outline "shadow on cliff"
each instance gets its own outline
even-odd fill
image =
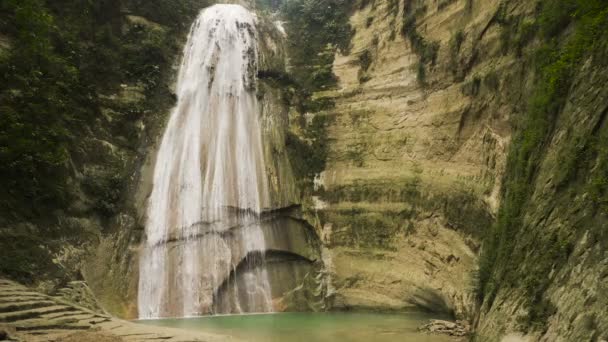
[[[450,316],[454,316],[454,312],[441,293],[429,288],[418,288],[412,297],[407,301],[411,304],[414,305],[420,309],[426,311],[434,313],[445,314]]]

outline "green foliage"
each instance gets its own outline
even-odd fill
[[[461,90],[463,94],[469,96],[473,96],[473,97],[478,95],[481,88],[482,81],[480,77],[476,75],[471,79],[471,80],[467,82],[462,86]]]
[[[361,0],[359,5],[359,9],[361,9],[361,10],[365,8],[369,5],[371,4],[373,8],[375,5],[375,0]]]
[[[2,30],[8,30],[18,41],[10,51],[8,56],[0,66],[1,73],[0,82],[1,115],[0,120],[0,177],[4,193],[0,198],[3,211],[20,211],[23,205],[31,210],[38,206],[46,207],[56,202],[63,202],[66,196],[65,185],[57,180],[64,178],[67,171],[68,149],[70,138],[69,124],[75,121],[85,119],[87,114],[87,97],[92,95],[79,76],[77,66],[65,56],[58,54],[54,48],[52,39],[55,29],[54,19],[41,1],[34,0],[20,1],[13,0],[2,2],[2,11],[11,14]]]
[[[92,141],[105,140],[123,147],[137,149],[138,135],[134,133],[135,121],[144,117],[148,128],[155,113],[167,109],[174,98],[167,85],[173,59],[180,50],[177,37],[205,1],[139,0],[5,0],[0,3],[0,32],[10,40],[10,46],[0,52],[0,189],[0,227],[11,227],[0,232],[0,273],[25,281],[51,274],[49,278],[60,278],[63,271],[53,264],[51,256],[72,236],[82,236],[82,231],[69,232],[56,220],[73,210],[70,205],[83,196],[93,205],[84,207],[97,217],[107,220],[120,207],[124,188],[124,159],[115,168],[109,167],[114,161],[112,155],[97,155],[91,146]],[[123,90],[122,83],[143,86],[146,97],[137,103],[122,104],[108,98]],[[24,230],[14,223],[23,221],[34,222],[34,228]],[[133,16],[128,18],[122,11],[127,6]]]
[[[438,11],[441,11],[453,3],[457,1],[458,0],[439,0],[438,5]]]
[[[96,199],[95,208],[98,212],[107,217],[110,217],[118,212],[121,197],[126,177],[120,172],[118,168],[110,168],[109,170],[102,173],[94,173],[85,178],[83,182],[83,190]]]
[[[451,38],[449,43],[450,59],[450,67],[455,78],[459,73],[460,68],[459,61],[459,54],[466,36],[464,32],[460,29],[453,34]]]
[[[351,124],[355,127],[359,127],[363,122],[369,118],[370,112],[368,111],[352,111],[348,114],[351,120]]]
[[[100,115],[100,93],[115,93],[123,81],[143,84],[147,94],[165,100],[169,92],[165,85],[170,62],[179,49],[173,34],[155,24],[154,29],[137,24],[127,26],[120,8],[127,4],[136,13],[177,28],[179,23],[187,23],[184,19],[196,13],[195,7],[204,2],[195,0],[178,2],[163,0],[142,1],[114,0],[95,1],[63,0],[52,1],[36,0],[8,0],[1,3],[0,31],[7,35],[15,42],[0,61],[0,94],[2,114],[0,118],[0,178],[5,191],[0,197],[0,210],[11,215],[34,215],[63,207],[69,200],[68,181],[70,170],[69,161],[80,141],[99,129],[92,127]],[[129,108],[124,111],[145,110],[145,108]],[[124,115],[125,121],[133,118],[129,115]]]
[[[358,79],[361,84],[365,83],[371,80],[371,76],[366,72],[361,70],[359,70],[358,75]]]
[[[460,52],[461,46],[462,48],[462,43],[464,42],[465,36],[464,32],[460,29],[453,35],[450,41],[450,48],[456,53]]]
[[[419,10],[421,8],[418,1],[412,1],[410,2],[406,2],[404,12],[402,26],[402,35],[408,39],[414,52],[419,56],[420,60],[417,69],[417,73],[418,81],[422,84],[426,84],[426,65],[435,66],[440,45],[439,42],[429,41],[425,38],[417,31],[416,22],[417,15],[421,14]]]
[[[499,89],[500,85],[500,79],[496,70],[491,70],[484,76],[483,81],[483,85],[487,88],[493,91],[497,91]]]
[[[336,245],[355,246],[362,248],[373,248],[376,250],[395,250],[395,239],[403,235],[412,233],[416,230],[413,224],[409,219],[412,214],[411,210],[375,212],[360,208],[353,207],[322,213],[330,219],[339,232],[334,237],[332,243]]]
[[[515,43],[517,56],[521,56],[522,54],[523,48],[531,42],[536,35],[538,27],[536,23],[532,21],[523,21],[519,26]]]
[[[316,175],[323,171],[325,168],[328,151],[327,131],[328,119],[326,115],[319,114],[314,116],[310,124],[306,125],[303,130],[303,135],[301,138],[290,132],[286,135],[286,147],[289,152],[290,163],[299,182],[302,189],[309,190],[312,188],[312,183]]]
[[[368,28],[373,24],[374,18],[373,16],[369,16],[366,20],[366,27]]]
[[[360,83],[362,83],[366,82],[370,79],[367,73],[371,65],[373,60],[372,53],[368,50],[366,49],[360,54],[358,58],[360,66],[360,68],[358,72],[358,76]]]
[[[346,156],[346,159],[352,162],[354,166],[358,167],[362,167],[364,164],[364,150],[365,150],[363,146],[356,144],[354,144],[347,147],[345,158]]]
[[[484,247],[480,262],[479,281],[480,299],[491,306],[500,287],[524,286],[528,296],[528,314],[521,323],[531,329],[542,329],[548,317],[554,313],[554,307],[545,298],[544,294],[552,278],[547,276],[556,265],[563,265],[572,251],[575,231],[558,230],[550,236],[531,235],[524,217],[532,195],[534,181],[538,168],[544,157],[547,143],[552,136],[554,123],[567,98],[574,74],[581,66],[583,58],[587,57],[597,49],[608,34],[608,3],[600,0],[577,0],[567,1],[551,0],[544,3],[538,22],[546,42],[537,50],[536,65],[538,78],[525,115],[519,124],[508,156],[503,198],[496,223],[484,239]],[[605,150],[585,137],[574,138],[573,146],[563,152],[560,159],[565,167],[558,181],[562,184],[578,174],[579,165],[595,164],[589,166],[591,179],[596,179],[598,187],[596,194],[599,203],[606,203],[606,171]],[[574,24],[574,32],[561,41],[552,38],[567,26],[571,19]],[[523,259],[529,256],[521,244],[530,248],[544,247],[542,253],[535,253],[533,262]],[[587,159],[588,163],[578,164]]]
[[[335,78],[331,70],[336,49],[340,50],[344,53],[348,52],[352,33],[348,19],[351,5],[349,1],[343,0],[286,0],[281,11],[287,22],[286,29],[289,35],[298,38],[288,40],[288,51],[293,68],[292,73],[297,83],[302,87],[312,91],[326,88],[335,84]]]
[[[388,12],[396,16],[399,8],[399,0],[388,0]]]
[[[327,89],[335,85],[337,81],[333,71],[334,56],[338,50],[345,54],[349,52],[352,30],[349,23],[350,11],[354,3],[346,0],[285,0],[281,9],[281,14],[287,20],[286,29],[289,35],[298,39],[289,39],[287,49],[291,64],[290,77],[293,94],[290,98],[290,104],[295,106],[298,112],[302,115],[301,122],[305,121],[303,117],[304,113],[315,113],[333,108],[333,100],[326,98],[313,99],[312,94],[317,91]],[[305,192],[312,189],[314,177],[324,169],[327,155],[327,136],[326,132],[327,114],[317,114],[309,125],[300,124],[303,134],[301,138],[289,132],[286,141],[286,145],[289,151],[290,161],[301,187]],[[363,8],[374,2],[363,1],[357,5]]]
[[[426,67],[424,63],[422,62],[418,62],[416,65],[416,73],[418,82],[422,85],[425,85],[426,83]]]
[[[546,1],[543,5],[542,11],[538,21],[541,29],[541,32],[545,38],[551,38],[556,36],[564,30],[571,23],[580,2],[579,0],[566,0],[562,1]]]
[[[492,221],[482,201],[473,192],[459,192],[440,194],[431,194],[424,192],[424,188],[421,184],[421,177],[417,174],[408,179],[389,183],[381,181],[371,183],[363,181],[357,181],[351,184],[334,187],[321,194],[323,200],[332,203],[343,203],[347,202],[358,203],[371,203],[399,202],[412,203],[414,206],[399,213],[400,219],[397,223],[405,233],[413,231],[413,227],[409,228],[404,221],[416,216],[417,213],[439,210],[445,212],[447,220],[451,223],[450,228],[478,238]],[[355,145],[348,148],[355,151],[351,156],[345,156],[355,163],[361,158],[357,152],[359,148]]]
[[[57,265],[53,263],[47,247],[48,243],[47,239],[34,232],[28,231],[27,227],[18,227],[10,231],[0,231],[0,249],[4,252],[0,254],[0,275],[26,283],[32,283],[34,276],[42,278],[44,274],[55,280],[61,278],[61,271]]]
[[[380,42],[378,35],[374,35],[372,41],[372,45],[377,48]]]
[[[535,21],[524,20],[522,21],[520,17],[511,16],[502,18],[498,21],[502,26],[500,38],[501,46],[501,50],[504,55],[508,54],[511,49],[514,48],[517,55],[521,57],[523,52],[523,48],[529,44],[535,37],[538,30],[538,23]]]
[[[396,39],[397,35],[397,33],[395,29],[393,28],[391,31],[390,36],[389,34],[389,39],[390,41],[394,41]]]
[[[420,177],[413,177],[396,184],[387,184],[382,182],[376,183],[356,182],[352,184],[333,187],[331,191],[328,191],[323,194],[323,199],[331,203],[348,202],[402,202],[433,205],[430,203],[423,203],[428,199],[423,198],[420,187]]]
[[[257,9],[269,10],[274,12],[280,10],[280,9],[284,2],[284,0],[256,0]]]
[[[189,28],[191,22],[199,11],[211,3],[209,0],[182,0],[178,1],[172,0],[122,0],[132,10],[139,15],[159,24],[180,30],[185,30]],[[118,10],[121,7],[113,7]],[[269,2],[274,2],[271,0],[265,0]]]
[[[608,215],[608,132],[604,131],[596,142],[595,140],[591,151],[595,156],[595,167],[593,172],[587,185],[587,190],[590,195],[590,199],[599,210],[606,215]]]
[[[504,20],[502,21],[503,23],[502,28],[500,34],[500,46],[502,54],[504,55],[508,54],[511,45],[511,41],[513,38],[515,27],[517,25],[513,24],[510,20],[508,21]]]

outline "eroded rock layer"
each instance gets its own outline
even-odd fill
[[[311,214],[317,216],[320,228],[325,234],[335,290],[335,307],[379,310],[421,308],[440,312],[455,313],[458,317],[469,318],[474,310],[472,287],[481,236],[491,224],[496,210],[510,132],[507,121],[517,102],[496,94],[484,84],[472,95],[463,91],[475,78],[499,72],[511,75],[514,59],[501,57],[497,50],[497,31],[488,27],[500,1],[491,1],[468,8],[465,1],[456,1],[440,8],[434,3],[419,1],[405,7],[408,2],[378,0],[356,9],[350,20],[354,33],[349,54],[337,54],[333,70],[339,81],[337,90],[319,93],[318,97],[330,97],[335,103],[335,108],[316,114],[327,116],[330,147],[327,167],[318,180],[318,196],[311,204]],[[420,57],[406,34],[404,17],[416,16],[415,30],[428,42],[436,42],[435,61],[424,66],[427,78],[420,80],[418,74]],[[460,77],[452,67],[476,58],[474,66]],[[458,31],[463,36],[458,51],[451,51],[451,42]]]

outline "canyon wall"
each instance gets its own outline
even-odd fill
[[[452,314],[462,318],[471,317],[475,309],[473,294],[474,276],[482,236],[492,224],[499,202],[501,182],[511,130],[508,121],[521,101],[526,81],[514,56],[502,56],[498,40],[499,30],[491,24],[499,5],[499,1],[474,4],[470,9],[465,1],[452,2],[444,6],[421,1],[406,9],[403,2],[378,0],[359,5],[349,20],[354,32],[349,53],[338,53],[332,68],[339,81],[336,89],[316,93],[316,97],[332,99],[336,107],[310,115],[326,116],[329,151],[326,168],[315,182],[317,190],[308,203],[308,213],[315,217],[328,247],[334,294],[334,308],[346,309],[393,310],[417,308]],[[425,79],[419,79],[421,57],[414,49],[403,26],[408,16],[415,16],[417,33],[437,46],[433,62],[423,64]],[[458,47],[453,46],[458,35]]]
[[[467,1],[374,1],[354,3],[350,20],[353,31],[349,49],[338,49],[333,65],[337,86],[314,94],[313,99],[332,105],[304,114],[309,122],[322,117],[329,149],[325,170],[315,179],[314,190],[304,202],[308,221],[314,222],[324,242],[335,309],[402,310],[415,306],[477,321],[476,340],[496,341],[507,335],[538,340],[605,340],[606,322],[600,311],[606,306],[606,243],[602,228],[606,226],[605,197],[606,175],[603,142],[606,127],[603,79],[605,75],[605,6],[598,2]]]

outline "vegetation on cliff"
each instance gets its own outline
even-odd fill
[[[166,0],[110,0],[87,2],[72,0],[6,0],[0,4],[0,116],[0,206],[0,247],[3,251],[0,272],[20,280],[28,280],[55,269],[48,254],[65,243],[52,241],[85,236],[87,232],[67,229],[65,216],[76,216],[109,218],[119,210],[130,163],[116,151],[123,151],[135,156],[141,137],[137,122],[145,122],[148,130],[158,129],[163,120],[160,114],[171,106],[175,98],[168,87],[172,62],[181,49],[180,39],[192,18],[205,1],[199,0],[178,1]],[[135,89],[130,103],[116,102],[117,95],[129,89]],[[82,203],[84,197],[91,206],[74,208],[74,202]],[[94,146],[105,146],[110,152],[104,153]],[[35,224],[15,224],[24,221]]]
[[[351,28],[348,21],[351,5],[349,1],[341,0],[290,0],[283,3],[282,12],[287,22],[287,30],[290,37],[298,37],[288,41],[290,61],[293,67],[292,73],[302,86],[310,90],[323,89],[334,84],[336,80],[332,71],[334,52],[338,49],[345,53],[349,50],[351,34]]]
[[[120,0],[89,3],[74,1],[2,1],[0,31],[9,38],[10,46],[3,54],[0,60],[1,76],[2,115],[0,125],[1,138],[0,171],[4,192],[1,199],[2,216],[20,214],[41,214],[62,206],[68,201],[69,191],[67,181],[69,176],[71,152],[85,134],[96,129],[91,125],[100,116],[101,94],[118,91],[121,82],[142,83],[149,94],[163,90],[161,66],[165,66],[178,47],[168,34],[163,30],[147,33],[134,29],[123,33],[124,17],[120,11],[124,4]],[[133,3],[134,8],[141,8],[141,13],[173,26],[183,21],[183,8],[175,8],[162,1],[146,2],[145,6]],[[133,111],[143,112],[145,108],[134,108]]]
[[[349,22],[349,15],[352,5],[349,1],[341,0],[287,0],[282,4],[281,14],[287,22],[286,29],[289,36],[298,38],[287,41],[291,69],[289,77],[291,92],[288,97],[290,102],[302,116],[300,122],[301,134],[297,135],[292,132],[288,133],[286,145],[289,150],[290,160],[300,184],[306,192],[312,187],[314,177],[324,169],[328,150],[326,132],[328,117],[322,113],[315,115],[308,124],[304,118],[305,113],[318,113],[332,108],[333,103],[325,98],[312,98],[313,92],[328,89],[335,86],[337,80],[332,70],[336,51],[348,53],[352,31]]]
[[[417,28],[417,17],[425,14],[428,9],[427,5],[420,1],[405,1],[404,6],[402,28],[402,35],[408,39],[411,45],[412,50],[419,56],[419,62],[417,68],[417,78],[420,84],[426,84],[426,78],[427,66],[433,67],[435,64],[437,59],[439,47],[439,42],[429,40],[420,34]],[[442,6],[440,2],[439,6],[440,10]]]
[[[588,211],[582,214],[580,220],[591,224],[576,231],[568,228],[556,229],[548,236],[541,236],[533,229],[527,229],[531,223],[525,220],[534,194],[534,183],[541,165],[547,155],[558,117],[565,107],[571,87],[577,73],[588,60],[596,64],[605,64],[608,33],[608,3],[600,0],[551,0],[543,2],[537,20],[533,22],[519,20],[499,13],[503,29],[503,46],[510,44],[516,53],[521,54],[522,45],[531,40],[529,32],[537,32],[538,40],[534,61],[536,70],[535,89],[529,100],[528,109],[525,116],[516,121],[516,132],[509,154],[502,201],[496,223],[485,239],[479,274],[479,295],[486,309],[491,307],[499,290],[511,288],[523,289],[526,294],[528,315],[520,322],[525,329],[542,330],[548,319],[555,311],[554,305],[546,298],[545,292],[556,274],[552,270],[559,269],[567,260],[573,250],[575,242],[588,227],[594,238],[608,243],[601,217],[606,215],[608,199],[608,168],[607,153],[608,131],[601,118],[592,132],[577,135],[559,155],[562,165],[555,175],[559,196],[569,197],[568,193],[587,193],[580,197]],[[526,241],[525,246],[544,247],[531,254],[518,241]],[[509,37],[517,31],[515,39]],[[523,264],[530,266],[525,268],[518,267]]]

